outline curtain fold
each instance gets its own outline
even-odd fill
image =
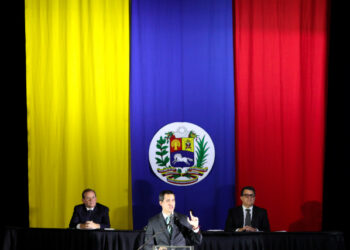
[[[88,187],[96,190],[98,201],[110,207],[111,226],[123,229],[132,229],[132,219],[130,207],[131,192],[129,188],[130,169],[129,134],[129,2],[108,0],[98,1],[58,0],[25,0],[26,32],[27,98],[28,121],[29,209],[30,227],[67,227],[75,205],[81,202],[81,191]]]
[[[147,225],[147,219],[161,211],[158,201],[158,195],[161,190],[170,189],[176,193],[176,211],[187,214],[191,208],[194,215],[199,217],[202,229],[223,228],[228,209],[234,202],[235,165],[234,138],[234,112],[232,2],[228,0],[221,1],[209,0],[180,1],[174,0],[164,1],[160,0],[133,0],[132,5],[131,63],[130,114],[133,204],[134,228],[139,229]],[[148,152],[152,138],[164,125],[174,122],[191,122],[203,128],[212,138],[215,148],[215,161],[211,171],[205,179],[191,186],[174,186],[159,179],[151,170],[148,156]]]
[[[327,18],[327,0],[282,1],[274,0],[265,1],[255,0],[251,1],[237,0],[235,4],[235,36],[236,108],[237,170],[237,191],[244,185],[254,185],[257,190],[257,204],[268,209],[273,230],[321,230],[324,141],[325,105]]]

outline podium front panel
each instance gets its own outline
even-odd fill
[[[157,245],[152,247],[153,250],[194,250],[194,247],[192,246],[165,246]]]

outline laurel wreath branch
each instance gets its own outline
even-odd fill
[[[166,139],[161,136],[159,140],[157,140],[157,144],[156,147],[160,150],[155,153],[160,157],[156,157],[157,165],[164,167],[166,167],[170,160],[168,156],[164,156],[168,153],[167,149],[168,147],[167,145],[163,145],[168,141]]]
[[[203,166],[207,161],[206,159],[208,155],[207,150],[208,152],[209,147],[207,147],[207,142],[204,141],[205,136],[204,134],[203,138],[198,140],[197,142],[198,146],[196,146],[197,166],[198,167],[202,168]]]

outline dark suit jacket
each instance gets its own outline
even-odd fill
[[[74,207],[74,211],[69,225],[70,228],[76,228],[77,224],[84,223],[87,221],[92,221],[96,223],[100,224],[101,228],[109,228],[110,226],[109,211],[108,207],[105,206],[98,203],[97,203],[93,211],[92,212],[88,212],[84,204],[78,205]]]
[[[151,218],[148,223],[145,235],[145,250],[152,249],[152,245],[180,246],[199,245],[202,240],[202,236],[200,232],[196,233],[193,232],[192,227],[188,222],[186,216],[175,212],[173,222],[169,223],[173,226],[171,237],[168,232],[166,223],[162,213],[160,213]]]
[[[231,232],[236,230],[238,228],[242,228],[244,223],[243,218],[244,217],[242,205],[237,207],[229,209],[228,216],[226,222],[225,231]],[[270,227],[268,219],[267,212],[265,209],[257,207],[258,206],[253,206],[253,211],[252,222],[251,220],[252,227],[256,228],[260,231],[270,232]]]

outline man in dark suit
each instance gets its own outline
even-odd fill
[[[190,211],[190,218],[182,214],[174,212],[175,206],[175,196],[173,192],[169,190],[163,190],[159,195],[159,203],[162,208],[162,212],[149,219],[145,235],[145,242],[144,249],[148,250],[152,249],[153,245],[174,246],[180,246],[199,245],[202,240],[202,236],[199,229],[199,219],[192,215],[192,211]]]
[[[109,228],[110,226],[109,211],[108,207],[102,205],[96,202],[97,200],[95,191],[91,189],[85,189],[82,194],[82,198],[83,204],[75,206],[74,210],[69,226],[70,228],[87,229],[98,229]]]
[[[241,232],[250,232],[263,231],[270,232],[270,227],[268,219],[267,212],[265,209],[254,206],[255,198],[255,190],[252,186],[247,186],[241,189],[241,194],[242,206],[235,207],[229,210],[228,215],[226,222],[225,231],[232,232],[232,231]]]

